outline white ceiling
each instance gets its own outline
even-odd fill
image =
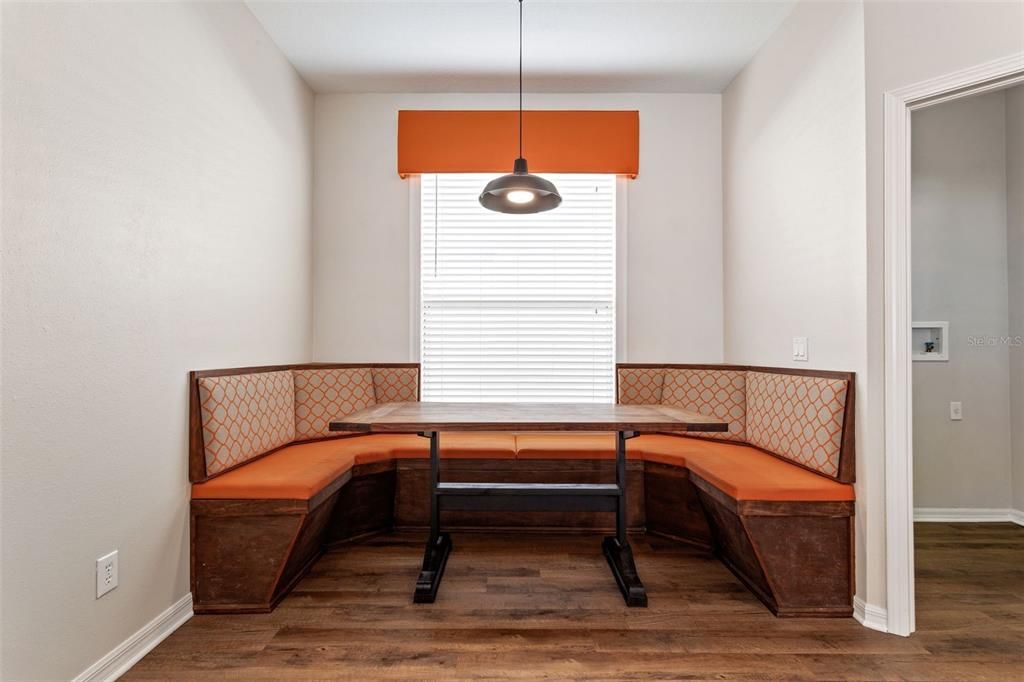
[[[504,92],[516,90],[518,12],[516,0],[290,2],[253,0],[247,3],[271,37],[316,92]],[[794,1],[635,1],[525,0],[525,89],[537,92],[721,92],[789,13]]]

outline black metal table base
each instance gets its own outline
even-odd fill
[[[440,533],[437,538],[428,543],[423,562],[421,571],[417,580],[413,603],[434,603],[452,547],[450,536],[446,533]]]
[[[646,590],[636,570],[631,547],[628,543],[622,545],[616,537],[606,537],[602,544],[602,549],[627,606],[634,607],[647,607],[647,597]]]
[[[617,432],[616,484],[568,484],[440,483],[439,433],[425,432],[419,435],[430,438],[431,532],[414,595],[414,603],[434,603],[452,547],[450,536],[440,530],[440,511],[445,510],[568,511],[614,511],[616,515],[616,535],[603,539],[602,550],[628,607],[647,607],[646,591],[638,575],[626,532],[626,472],[625,441],[637,435],[633,432]]]

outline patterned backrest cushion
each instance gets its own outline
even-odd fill
[[[418,367],[412,366],[410,367],[374,367],[372,373],[376,403],[390,402],[415,402],[419,400],[419,389],[418,385],[419,375]]]
[[[657,367],[652,368],[640,367],[618,367],[617,403],[622,404],[661,404],[665,372],[665,368]]]
[[[747,376],[747,439],[750,444],[770,451],[782,457],[834,478],[839,475],[840,456],[845,408],[848,386],[846,380],[818,377],[748,371]]]
[[[737,441],[744,441],[746,437],[746,372],[741,370],[668,368],[665,373],[661,403],[716,417],[729,422],[729,431],[720,433],[697,433],[693,435]]]
[[[376,403],[372,369],[368,367],[353,368],[317,368],[293,370],[295,399],[294,419],[296,440],[307,440],[342,434],[329,432],[329,422]]]
[[[291,370],[249,374],[198,378],[198,386],[207,475],[211,476],[295,440],[294,385]]]

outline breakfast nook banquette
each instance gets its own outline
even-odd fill
[[[708,430],[677,433],[650,432],[635,424],[618,473],[615,460],[622,433],[519,430],[453,430],[440,433],[443,478],[450,482],[485,482],[517,490],[536,483],[591,486],[622,480],[623,522],[630,531],[656,534],[712,551],[777,616],[843,617],[852,615],[854,481],[854,378],[852,373],[723,365],[620,365],[617,369],[619,405],[663,405],[665,413],[684,413]],[[414,431],[380,433],[331,431],[331,422],[344,426],[348,415],[387,413],[373,406],[419,401],[419,367],[415,364],[328,364],[324,363],[191,372],[190,377],[191,579],[196,612],[265,612],[273,609],[325,549],[392,529],[436,529],[431,512],[437,478],[430,466],[431,441]],[[439,512],[446,529],[614,530],[617,518],[611,508],[577,509],[561,504],[529,512],[492,505],[470,505]]]

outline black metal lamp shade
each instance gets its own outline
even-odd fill
[[[496,178],[487,184],[479,198],[480,204],[489,210],[510,214],[529,214],[547,211],[559,206],[563,199],[553,183],[541,177],[533,175],[528,172],[526,159],[519,158],[515,161],[513,173]]]

